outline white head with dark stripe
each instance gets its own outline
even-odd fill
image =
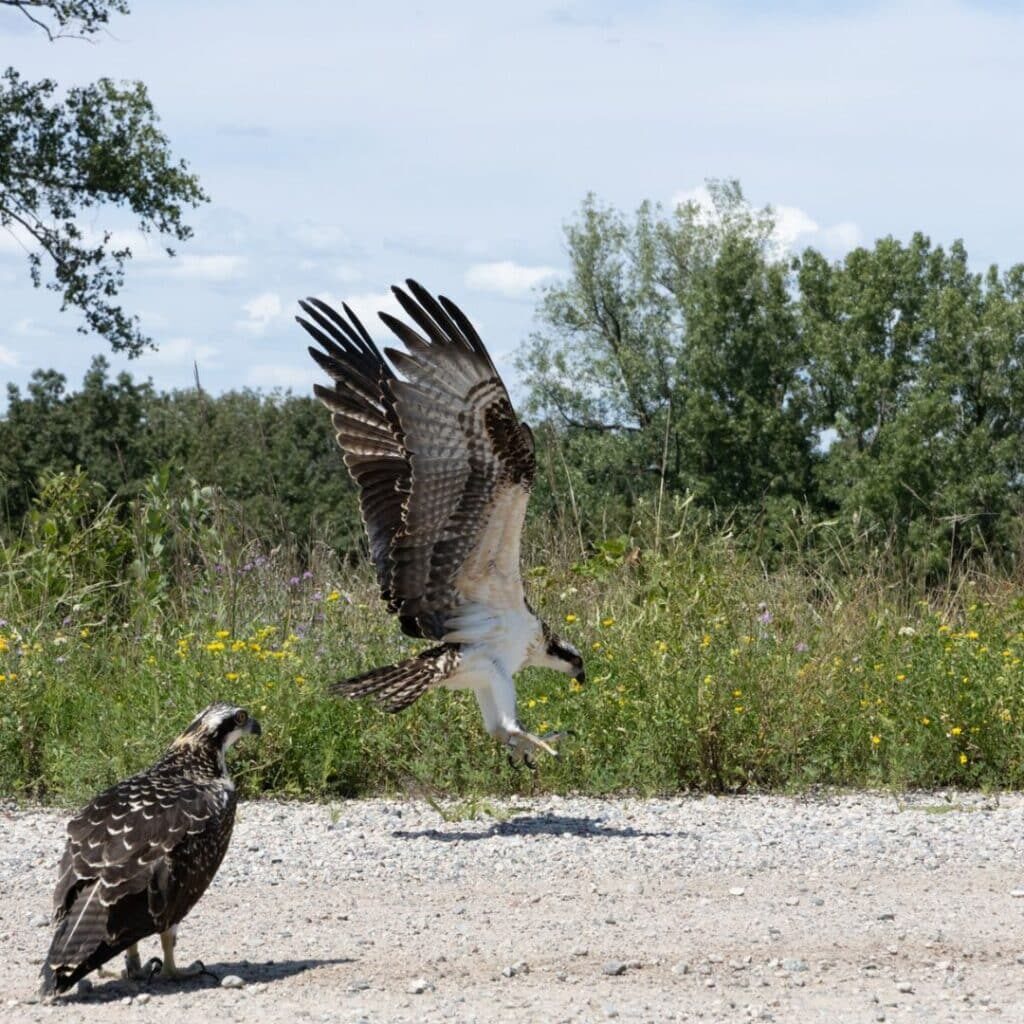
[[[214,702],[199,712],[173,743],[171,750],[189,752],[198,755],[213,755],[223,771],[224,765],[224,754],[238,739],[247,734],[259,736],[262,730],[259,722],[248,714],[247,710],[227,702]]]
[[[585,683],[585,670],[581,653],[574,645],[555,634],[546,623],[541,620],[542,638],[527,661],[531,666],[548,668],[573,677],[577,683]]]

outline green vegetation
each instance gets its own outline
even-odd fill
[[[75,798],[145,763],[200,706],[217,696],[248,704],[266,723],[264,740],[239,752],[247,792],[320,796],[398,790],[478,796],[537,788],[593,792],[763,789],[814,785],[1024,786],[1024,569],[1024,265],[972,274],[964,245],[883,239],[833,264],[812,250],[787,258],[773,241],[771,210],[751,211],[735,183],[712,186],[713,210],[686,203],[670,213],[645,203],[632,221],[590,197],[566,232],[572,274],[542,297],[539,328],[520,357],[540,463],[526,536],[531,600],[587,653],[587,687],[539,672],[525,674],[522,719],[537,731],[569,729],[562,761],[542,763],[538,778],[512,771],[483,729],[471,694],[433,693],[399,717],[325,697],[328,683],[411,652],[371,584],[355,500],[322,409],[308,396],[159,392],[96,360],[77,393],[56,370],[37,371],[24,394],[10,386],[0,443],[0,792],[53,799]]]
[[[328,549],[314,545],[301,561],[293,550],[261,546],[242,526],[235,511],[207,488],[172,490],[157,478],[123,516],[79,474],[49,477],[18,538],[4,542],[0,559],[0,792],[50,800],[75,800],[148,762],[197,709],[216,696],[246,704],[265,724],[264,739],[237,752],[238,775],[247,793],[322,797],[402,790],[469,795],[540,790],[592,792],[797,788],[811,785],[1024,786],[1024,605],[1018,581],[965,577],[926,601],[910,589],[891,586],[890,572],[828,575],[810,558],[767,574],[741,538],[720,532],[686,502],[667,502],[659,519],[649,507],[629,535],[573,550],[564,537],[535,522],[529,539],[530,591],[545,615],[587,652],[587,686],[534,669],[524,675],[521,716],[532,729],[569,729],[562,761],[544,760],[536,779],[512,769],[484,731],[471,694],[433,693],[399,716],[386,716],[370,704],[337,702],[324,695],[330,681],[411,651],[383,609],[365,565],[346,566]]]

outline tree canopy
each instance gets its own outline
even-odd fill
[[[711,204],[685,203],[670,211],[645,202],[631,219],[589,195],[565,232],[571,275],[546,290],[539,308],[540,325],[519,356],[531,410],[560,440],[566,454],[556,474],[568,473],[585,510],[626,512],[658,487],[690,496],[722,520],[751,525],[769,545],[778,544],[794,522],[836,520],[846,532],[927,560],[936,573],[975,553],[1018,558],[1024,497],[1024,265],[973,273],[961,241],[944,250],[919,233],[906,244],[886,237],[835,262],[810,247],[798,256],[788,255],[774,239],[772,210],[751,210],[736,182],[710,183]]]
[[[62,91],[51,78],[29,83],[11,66],[0,76],[0,222],[25,248],[32,283],[60,293],[63,309],[76,308],[85,317],[79,331],[101,334],[115,350],[137,355],[150,343],[136,316],[124,310],[117,300],[132,251],[111,229],[97,231],[91,226],[95,208],[128,209],[142,234],[156,233],[171,242],[187,240],[193,232],[183,219],[185,207],[195,207],[207,198],[185,162],[174,159],[144,85],[140,82],[117,83],[107,79]],[[128,13],[126,0],[0,0],[0,5],[19,10],[55,39],[68,35],[92,36],[106,25],[111,13]]]

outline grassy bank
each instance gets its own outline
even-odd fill
[[[264,723],[264,738],[239,750],[233,762],[245,792],[314,797],[385,792],[423,784],[446,793],[513,792],[532,789],[594,793],[795,788],[813,785],[1024,787],[1024,598],[1016,580],[978,577],[929,595],[870,571],[826,573],[807,563],[768,573],[732,538],[685,524],[685,509],[655,537],[611,540],[584,555],[569,539],[534,529],[529,557],[531,598],[554,625],[585,651],[589,680],[583,688],[563,677],[532,669],[521,678],[521,717],[532,730],[572,729],[561,761],[543,761],[536,779],[508,768],[502,751],[484,734],[472,695],[434,692],[397,717],[369,705],[326,698],[327,683],[416,650],[385,613],[364,565],[344,566],[328,551],[315,551],[300,563],[289,550],[263,548],[206,493],[166,501],[150,495],[127,522],[79,500],[83,483],[63,480],[21,537],[0,548],[0,794],[74,801],[149,762],[200,706],[217,697],[247,705]]]

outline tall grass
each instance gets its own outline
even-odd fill
[[[423,645],[404,639],[384,609],[364,560],[347,563],[320,546],[304,552],[262,544],[212,491],[156,477],[128,510],[105,506],[82,475],[52,477],[21,534],[0,546],[0,793],[58,801],[77,800],[150,762],[197,709],[216,697],[244,704],[264,723],[263,738],[238,750],[234,769],[245,792],[314,797],[385,792],[423,784],[446,793],[723,791],[835,785],[1004,787],[1024,785],[1024,599],[1019,579],[961,575],[943,590],[926,593],[863,553],[837,547],[826,560],[809,553],[770,573],[730,533],[710,530],[685,502],[666,500],[639,515],[631,534],[585,548],[577,531],[534,522],[527,537],[528,588],[534,605],[586,654],[587,685],[534,669],[520,677],[520,712],[527,728],[569,731],[560,761],[544,760],[536,776],[509,768],[502,750],[484,733],[472,694],[430,693],[398,717],[325,695],[334,680],[407,655]]]

